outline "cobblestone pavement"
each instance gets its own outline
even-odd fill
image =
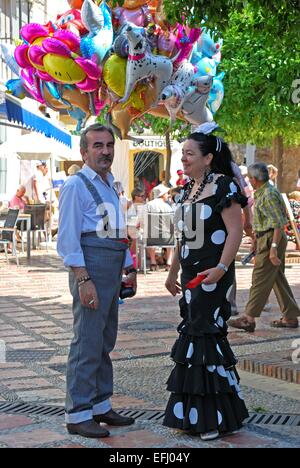
[[[28,411],[20,414],[3,407],[4,403],[24,402],[33,405],[48,405],[62,407],[64,403],[65,371],[69,343],[72,335],[71,299],[68,289],[68,276],[59,258],[53,253],[34,252],[30,265],[24,257],[19,268],[12,261],[8,267],[0,256],[0,447],[115,447],[119,448],[168,447],[186,448],[203,447],[300,447],[300,427],[276,425],[246,425],[239,434],[208,443],[201,442],[198,438],[165,428],[158,422],[140,419],[130,428],[112,428],[112,437],[98,442],[67,435],[62,416],[39,416]],[[168,397],[164,385],[173,365],[168,356],[176,337],[176,329],[179,319],[177,300],[169,295],[164,288],[166,272],[139,275],[139,291],[137,297],[120,306],[119,336],[113,355],[115,374],[115,394],[112,402],[116,409],[163,410]],[[276,300],[272,293],[270,300],[272,308],[270,312],[265,312],[258,322],[257,330],[252,334],[231,330],[228,336],[236,354],[240,359],[243,392],[250,412],[300,414],[299,365],[292,363],[292,355],[299,357],[296,347],[300,348],[298,329],[271,329],[268,322],[280,316]],[[238,269],[238,304],[241,312],[247,300],[252,272],[251,268]],[[300,264],[287,268],[287,276],[296,298],[300,303]],[[4,343],[6,347],[6,361],[4,354]],[[260,361],[261,367],[255,366]]]

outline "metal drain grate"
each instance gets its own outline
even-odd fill
[[[33,415],[54,416],[64,416],[64,408],[51,406],[39,405],[34,405],[21,402],[15,402],[13,403],[4,403],[0,404],[0,412],[9,413],[20,414]]]
[[[0,413],[8,413],[45,416],[51,417],[58,416],[64,416],[64,408],[55,406],[40,405],[36,405],[19,402],[12,403],[0,403]],[[300,415],[278,414],[262,414],[254,413],[244,422],[247,423],[265,425],[296,426],[300,426]],[[156,410],[124,409],[118,410],[121,415],[135,418],[137,420],[144,420],[159,423],[161,423],[164,417],[164,411]]]
[[[53,357],[56,352],[55,350],[37,350],[23,349],[25,350],[19,349],[21,350],[8,350],[6,353],[6,361],[9,362],[47,362]]]
[[[19,402],[13,403],[0,403],[0,413],[10,413],[19,414],[36,415],[52,417],[55,416],[64,416],[64,408],[60,407],[49,406],[43,405],[36,405]],[[145,420],[158,422],[162,421],[164,415],[164,411],[151,410],[123,409],[117,411],[122,415],[135,418],[137,420]]]
[[[134,322],[124,323],[120,324],[119,328],[122,330],[145,330],[149,331],[156,330],[166,330],[175,329],[175,325],[171,323],[155,321],[145,321],[141,322]]]
[[[296,426],[300,426],[300,417],[299,415],[277,414],[259,414],[255,413],[250,416],[246,421],[246,423],[268,425],[275,425]]]

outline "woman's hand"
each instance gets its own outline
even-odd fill
[[[95,285],[94,284],[91,280],[90,280],[79,286],[79,295],[82,306],[95,310],[99,307],[99,301]]]
[[[202,282],[202,284],[212,284],[216,283],[223,277],[225,273],[221,268],[215,267],[216,268],[212,268],[199,273],[197,274],[200,275],[205,275],[206,277]]]
[[[174,296],[178,295],[176,294],[181,294],[182,291],[181,286],[177,279],[178,279],[178,274],[169,274],[165,284],[166,289]]]

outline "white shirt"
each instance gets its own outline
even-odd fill
[[[42,202],[49,201],[50,199],[50,191],[51,185],[50,180],[48,176],[43,174],[40,170],[37,170],[34,179],[36,182],[37,189],[38,195],[38,199]],[[43,194],[46,193],[46,196]]]
[[[104,231],[103,221],[97,210],[97,206],[91,194],[82,180],[78,176],[74,175],[67,180],[61,189],[59,201],[59,225],[57,250],[59,254],[64,260],[64,265],[68,267],[85,267],[85,262],[81,246],[81,234],[87,232]],[[127,231],[123,212],[120,205],[118,196],[113,187],[114,178],[112,174],[108,174],[108,184],[94,171],[85,164],[81,171],[93,184],[96,188],[102,199],[105,207],[109,214],[109,222],[111,229],[117,229],[124,232],[124,237]],[[129,249],[127,249],[125,262],[124,266],[125,268],[133,264]]]

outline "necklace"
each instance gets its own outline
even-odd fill
[[[190,203],[195,203],[203,191],[206,185],[212,182],[214,177],[214,173],[210,170],[205,176],[202,182],[199,186],[196,192],[192,198]],[[195,180],[193,178],[188,185],[188,186],[185,192],[181,201],[181,205],[182,204],[188,199],[195,184]]]

